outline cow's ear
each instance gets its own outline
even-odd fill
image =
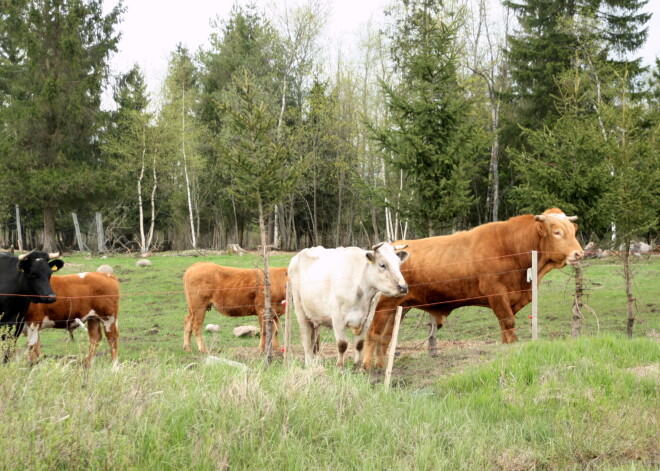
[[[408,259],[409,256],[409,253],[406,251],[400,251],[395,254],[400,258],[402,264],[404,262]]]
[[[544,237],[547,235],[546,226],[544,222],[537,222],[536,227],[539,236]]]
[[[64,262],[62,260],[56,259],[58,260],[53,260],[49,261],[49,267],[50,265],[52,271],[57,271],[63,267],[64,266]]]
[[[370,263],[374,263],[375,259],[375,257],[374,252],[369,251],[367,252],[366,253],[366,257]]]
[[[574,223],[573,223],[576,233],[578,230],[578,226],[579,228],[578,224]]]
[[[22,272],[23,272],[30,267],[28,266],[31,264],[31,260],[26,259],[20,260],[18,264],[18,269]]]

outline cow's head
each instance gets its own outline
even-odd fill
[[[584,254],[583,250],[576,238],[577,225],[573,221],[577,220],[577,216],[566,216],[560,209],[555,208],[545,211],[543,214],[535,216],[536,224],[536,228],[541,238],[540,250],[547,257],[558,264],[558,268],[564,266],[567,262],[571,264],[576,263],[583,258]]]
[[[387,296],[396,297],[404,296],[408,291],[408,286],[400,271],[400,266],[408,257],[408,252],[402,250],[407,245],[397,246],[393,246],[387,242],[383,242],[372,247],[372,251],[365,253],[369,263],[369,280],[376,289]]]
[[[18,256],[18,268],[21,278],[21,291],[29,296],[29,301],[33,303],[52,303],[56,301],[56,296],[50,285],[51,274],[63,267],[64,261],[56,259],[61,255],[58,253],[50,253],[33,251],[29,253]]]

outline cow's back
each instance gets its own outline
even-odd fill
[[[199,262],[190,266],[186,271],[183,278],[185,291],[189,306],[203,305],[208,309],[213,305],[222,313],[229,316],[246,316],[255,314],[255,308],[258,304],[257,295],[263,285],[263,276],[258,269],[244,269],[224,266],[209,262]],[[284,299],[285,295],[279,300]]]
[[[56,321],[70,318],[72,314],[77,315],[84,315],[93,310],[100,316],[117,316],[119,311],[120,293],[120,284],[117,278],[112,274],[92,272],[78,274],[64,275],[54,275],[51,279],[51,285],[58,298],[53,304],[30,304],[26,320],[28,322],[34,322],[41,321],[46,316],[52,321]],[[66,328],[67,324],[55,322],[54,328]]]

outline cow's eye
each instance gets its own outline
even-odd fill
[[[559,236],[563,235],[561,234],[563,233],[559,230],[555,230],[554,233],[554,235]]]
[[[385,269],[386,267],[387,266],[383,263],[381,263],[379,264],[380,268]]]

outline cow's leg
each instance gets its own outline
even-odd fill
[[[305,359],[305,366],[311,366],[315,361],[316,352],[314,348],[314,340],[315,328],[306,316],[302,308],[301,309],[295,308],[296,316],[299,326],[301,337],[301,342],[303,347]],[[294,305],[301,306],[301,302],[299,301]]]
[[[40,354],[40,343],[39,338],[40,332],[40,324],[36,323],[32,323],[30,324],[26,324],[27,343],[29,355],[29,362],[35,362],[39,358]]]
[[[194,334],[200,353],[206,353],[207,349],[203,339],[202,331],[202,327],[207,309],[206,300],[198,300],[193,297],[188,299],[188,313],[184,321],[184,339],[183,348],[187,351],[191,351],[190,344],[191,333]]]
[[[91,364],[95,355],[100,341],[102,337],[102,326],[100,319],[96,318],[89,318],[87,322],[88,331],[89,337],[89,346],[88,355],[84,363],[84,367],[89,367]]]
[[[112,358],[113,358],[114,362],[118,362],[118,332],[117,317],[111,316],[106,320],[104,322],[105,333],[109,344]]]
[[[366,336],[366,332],[364,331],[354,337],[354,368],[358,368],[362,366],[364,345]]]
[[[279,350],[280,346],[279,345],[278,338],[280,325],[280,321],[279,316],[275,313],[273,313],[273,324],[272,326],[274,330],[273,331],[273,347],[275,350]]]
[[[376,311],[371,326],[366,335],[363,352],[363,365],[365,369],[371,368],[374,355],[374,353],[379,354],[377,350],[379,350],[381,338],[392,312],[390,309],[386,311]]]
[[[494,312],[500,324],[501,332],[501,339],[502,343],[511,343],[517,340],[517,337],[515,331],[515,317],[507,295],[504,294],[500,296],[493,296],[489,297],[489,303],[491,308]]]
[[[345,360],[345,355],[348,345],[348,339],[345,330],[345,326],[337,322],[333,322],[333,329],[335,334],[337,345],[337,351],[338,355],[336,365],[343,368]]]

